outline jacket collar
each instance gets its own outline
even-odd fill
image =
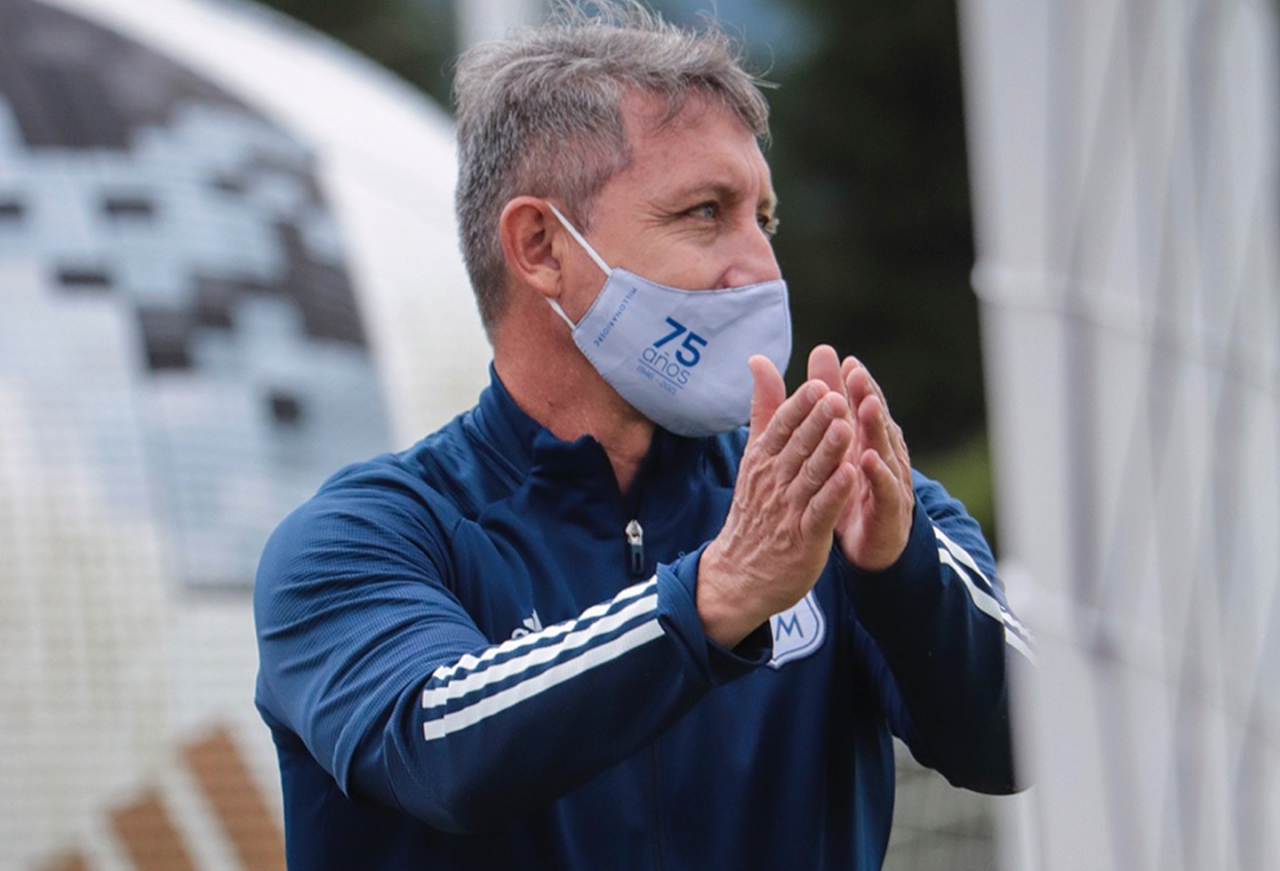
[[[554,465],[566,471],[574,467],[584,472],[598,467],[612,471],[602,447],[594,437],[584,436],[573,442],[562,441],[518,406],[493,368],[489,365],[490,385],[481,395],[472,417],[477,436],[508,465],[518,478],[524,478],[535,465]],[[644,465],[645,470],[652,471],[690,460],[701,452],[705,440],[686,438],[657,428]]]

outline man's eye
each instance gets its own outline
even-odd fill
[[[715,220],[719,215],[719,207],[717,203],[711,202],[707,202],[698,205],[689,210],[688,214],[694,217]]]
[[[757,219],[760,226],[765,234],[771,237],[775,235],[777,231],[779,222],[778,218],[771,214],[760,214]]]

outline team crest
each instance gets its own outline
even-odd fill
[[[770,627],[772,635],[773,655],[768,664],[776,670],[789,662],[811,655],[821,646],[825,638],[825,619],[811,590],[796,606],[770,617]]]

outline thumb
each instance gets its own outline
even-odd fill
[[[753,378],[753,391],[751,405],[748,443],[754,442],[764,431],[786,398],[786,390],[784,380],[776,367],[769,358],[762,355],[753,355],[748,362]]]

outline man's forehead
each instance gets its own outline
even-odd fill
[[[674,109],[661,95],[630,90],[622,103],[626,135],[633,150],[633,160],[629,169],[643,171],[644,158],[661,162],[662,178],[670,192],[692,194],[725,189],[738,190],[742,184],[743,158],[750,162],[752,175],[758,175],[764,189],[758,194],[761,204],[772,206],[775,200],[769,168],[753,131],[725,104],[711,95],[693,89],[680,107]],[[714,137],[701,137],[694,143],[679,143],[682,134],[694,127],[712,127],[718,123],[740,135],[730,136],[729,147],[722,149],[713,146]],[[760,184],[753,178],[752,188]]]

